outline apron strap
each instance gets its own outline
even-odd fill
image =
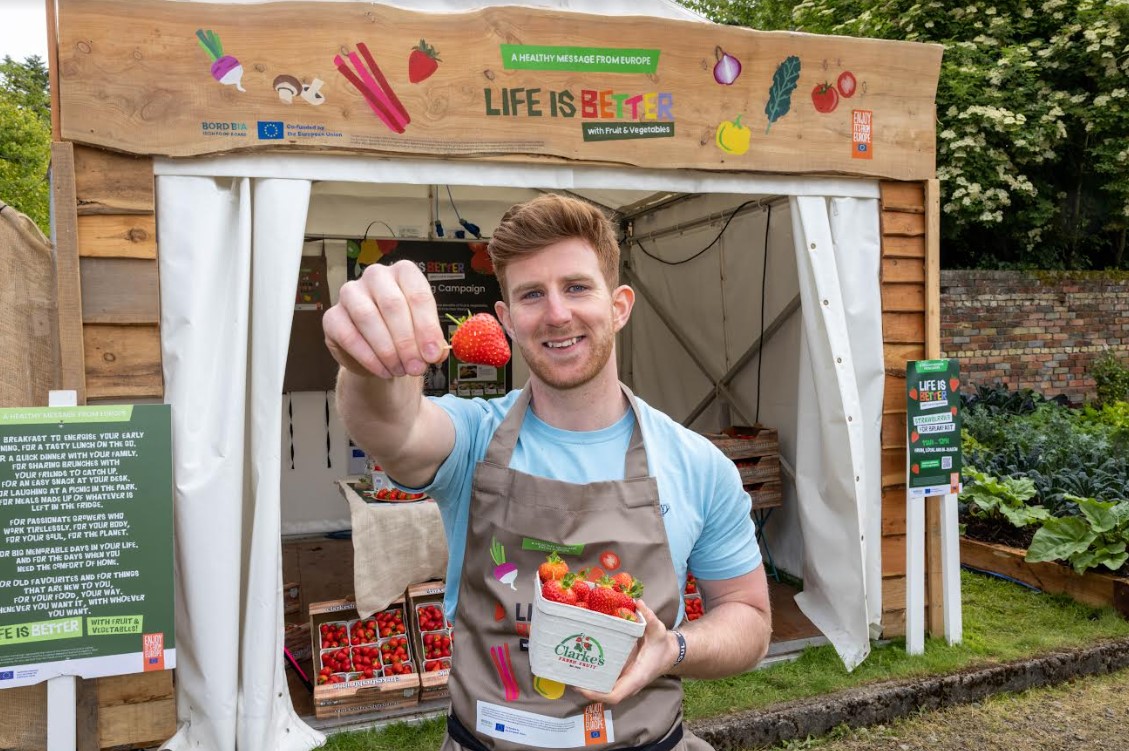
[[[472,751],[491,751],[471,733],[452,712],[447,715],[447,732],[450,738],[463,748]],[[639,746],[621,748],[619,751],[671,751],[682,741],[684,733],[683,725],[680,721],[666,737],[656,742]]]
[[[488,447],[483,461],[504,468],[508,468],[527,409],[531,399],[531,389],[528,382],[495,433]],[[620,386],[635,416],[633,431],[625,458],[624,479],[645,478],[649,476],[647,457],[641,429],[640,413],[634,394],[621,382]]]

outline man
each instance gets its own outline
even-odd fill
[[[494,401],[422,397],[420,380],[428,365],[446,357],[443,333],[428,282],[411,262],[369,267],[360,280],[347,283],[324,319],[327,346],[342,366],[337,387],[338,409],[353,439],[376,457],[389,476],[407,488],[427,490],[439,503],[450,547],[446,605],[457,634],[450,682],[452,706],[445,749],[567,748],[609,742],[616,748],[663,749],[709,747],[681,727],[681,677],[714,678],[745,671],[764,657],[771,631],[766,580],[737,469],[708,442],[637,399],[618,381],[614,336],[627,322],[635,300],[632,288],[618,284],[619,249],[611,223],[598,209],[575,199],[547,194],[509,209],[488,245],[503,295],[494,310],[532,373],[526,387]],[[644,634],[612,690],[604,695],[533,677],[524,651],[536,571],[547,550],[559,551],[575,570],[591,566],[628,571],[646,584],[637,608],[647,622]],[[687,568],[692,566],[707,606],[706,616],[677,630]],[[497,573],[502,562],[519,573],[504,583]]]

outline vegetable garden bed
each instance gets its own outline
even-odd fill
[[[1129,578],[1092,570],[1079,575],[1070,567],[1058,562],[1029,562],[1025,560],[1026,550],[962,537],[960,545],[961,563],[971,568],[1006,576],[1050,594],[1063,594],[1077,601],[1096,607],[1112,606],[1122,617],[1129,619]]]

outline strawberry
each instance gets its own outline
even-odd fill
[[[627,621],[639,622],[635,612],[632,608],[620,607],[612,614]]]
[[[542,582],[552,579],[563,579],[569,572],[568,564],[560,558],[556,552],[551,552],[547,557],[545,562],[539,565],[538,573],[539,577]]]
[[[488,313],[480,313],[470,316],[468,311],[468,317],[456,318],[448,314],[448,318],[458,325],[451,339],[451,349],[455,356],[460,360],[466,363],[503,367],[509,360],[511,355],[505,333],[496,318]]]
[[[622,571],[615,574],[611,577],[613,584],[618,591],[625,592],[629,590],[635,580],[631,574],[625,571]]]
[[[632,579],[632,584],[627,590],[617,592],[619,597],[619,607],[635,610],[635,600],[643,595],[643,585],[638,579]],[[613,585],[613,590],[617,589]]]
[[[576,593],[571,590],[564,587],[561,580],[553,579],[545,581],[542,585],[542,595],[546,600],[571,605],[575,605],[577,601]]]
[[[440,59],[436,50],[421,39],[419,45],[415,46],[410,54],[408,64],[408,75],[410,83],[419,83],[431,76],[437,70]]]
[[[613,614],[618,608],[622,607],[621,594],[614,589],[610,578],[603,576],[588,595],[587,604],[591,610],[608,614]]]
[[[564,585],[576,593],[578,604],[586,604],[591,588],[591,584],[584,578],[584,572],[579,573],[571,573],[566,575],[564,579]]]

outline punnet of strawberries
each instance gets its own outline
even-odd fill
[[[643,595],[643,583],[626,571],[620,571],[612,575],[605,574],[602,569],[595,568],[572,572],[567,563],[555,552],[551,552],[539,567],[538,572],[542,597],[547,600],[597,612],[631,621],[640,621],[634,601]]]

